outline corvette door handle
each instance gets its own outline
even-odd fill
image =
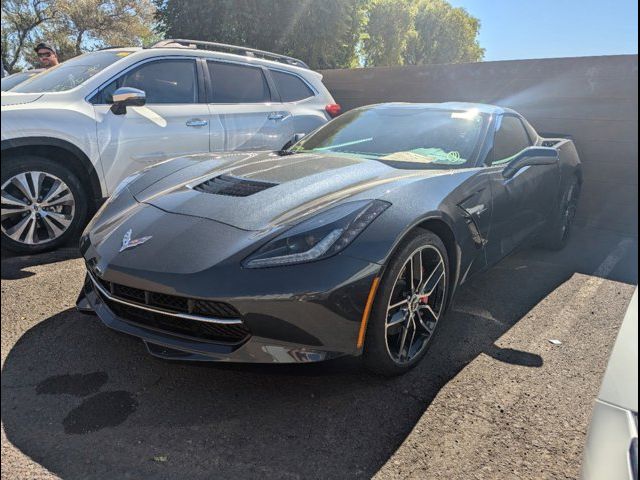
[[[268,115],[268,119],[278,121],[284,119],[286,116],[286,114],[282,112],[272,112]]]
[[[192,119],[186,122],[186,126],[191,127],[203,127],[208,125],[208,121],[200,119]]]

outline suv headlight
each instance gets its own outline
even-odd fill
[[[346,203],[330,209],[296,225],[269,242],[247,258],[244,262],[244,266],[248,268],[255,268],[290,265],[314,261],[334,255],[345,248],[374,220],[391,205],[387,202],[376,200],[364,200]]]

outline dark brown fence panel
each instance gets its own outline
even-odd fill
[[[490,103],[513,108],[528,118],[538,131],[572,136],[584,165],[585,183],[578,218],[580,224],[637,235],[638,223],[638,55],[611,56],[509,61],[454,65],[435,65],[416,67],[397,67],[322,71],[325,84],[345,110],[368,104],[393,101],[424,102],[462,101]]]

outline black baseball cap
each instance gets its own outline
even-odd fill
[[[35,52],[37,52],[42,49],[46,49],[49,50],[55,54],[56,54],[56,50],[55,49],[50,43],[45,42],[41,42],[37,44],[35,48],[34,47]]]

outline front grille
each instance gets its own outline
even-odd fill
[[[276,183],[239,178],[228,175],[220,175],[220,176],[212,178],[201,183],[194,187],[195,190],[205,193],[238,197],[246,197],[278,185]]]
[[[237,319],[241,317],[240,313],[232,306],[224,302],[220,302],[196,299],[148,291],[111,282],[106,281],[102,279],[96,279],[103,289],[110,293],[111,296],[125,301],[139,303],[146,306],[158,308],[172,313],[176,313],[196,315],[204,317],[224,319]]]
[[[250,332],[244,324],[235,324],[229,325],[212,323],[201,321],[185,319],[156,312],[147,311],[130,305],[126,305],[101,297],[104,302],[115,315],[128,322],[163,332],[192,338],[202,341],[230,343],[239,343],[246,339]]]
[[[109,294],[110,298],[94,288],[95,292],[114,314],[127,322],[171,334],[188,337],[201,341],[236,344],[242,342],[250,335],[250,331],[243,323],[223,324],[206,321],[206,317],[213,319],[240,319],[241,315],[234,307],[226,303],[189,298],[148,291],[106,281],[94,277],[95,281]],[[179,317],[174,314],[188,314],[203,317],[203,320],[199,320]],[[143,306],[157,308],[163,311],[152,311],[141,308]],[[133,303],[122,304],[114,299]]]

